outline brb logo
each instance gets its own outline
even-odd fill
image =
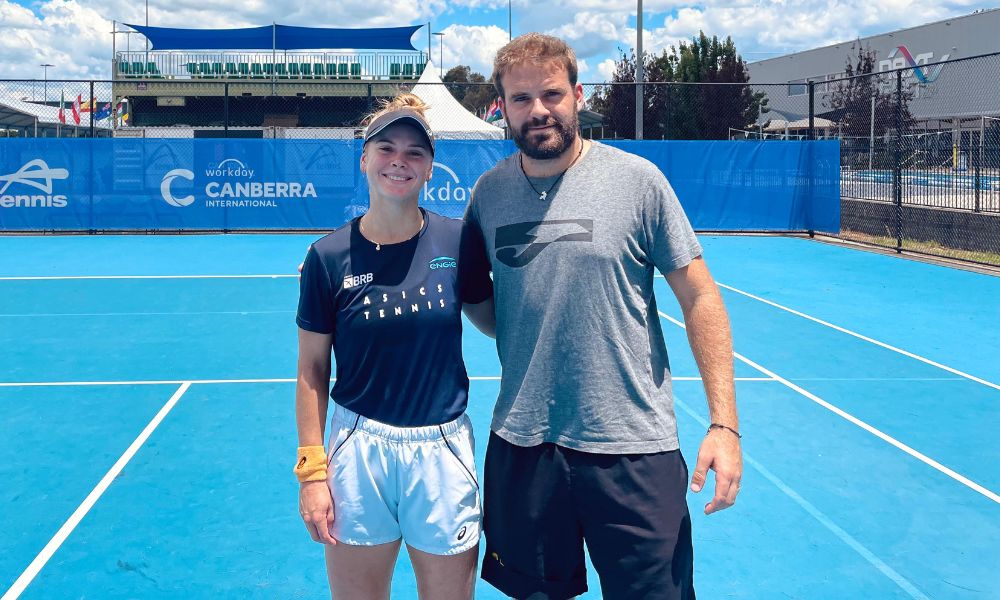
[[[5,182],[0,189],[0,208],[62,208],[68,206],[68,200],[66,195],[53,194],[53,181],[67,179],[69,175],[68,170],[61,168],[51,168],[41,159],[34,159],[25,164],[16,172],[0,176],[0,182]],[[7,194],[8,189],[15,183],[37,189],[44,194]]]
[[[921,84],[933,83],[940,75],[943,65],[939,64],[933,72],[926,72],[919,67],[929,65],[934,57],[934,52],[926,52],[918,54],[914,57],[905,45],[901,45],[889,52],[888,59],[879,61],[879,72],[910,67],[915,77]],[[949,59],[950,54],[946,54],[938,61],[943,63]]]
[[[452,203],[465,204],[471,199],[472,187],[463,187],[460,179],[453,169],[439,162],[434,162],[433,167],[436,173],[442,171],[448,175],[443,185],[431,185],[439,178],[435,177],[430,181],[425,183],[422,203],[429,204],[448,204]]]

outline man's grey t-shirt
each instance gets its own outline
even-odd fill
[[[493,270],[497,325],[497,346],[503,372],[492,425],[493,431],[512,444],[530,446],[546,442],[593,453],[650,453],[678,449],[668,358],[653,292],[654,267],[664,273],[686,266],[703,252],[672,189],[660,170],[643,158],[594,142],[588,152],[557,182],[555,178],[528,182],[520,167],[518,153],[500,162],[478,180],[465,218],[481,230]],[[541,201],[538,195],[555,182],[556,187]]]

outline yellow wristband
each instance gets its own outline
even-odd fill
[[[297,454],[298,458],[293,471],[300,482],[323,481],[327,481],[327,457],[325,449],[322,445],[310,446],[298,447]]]

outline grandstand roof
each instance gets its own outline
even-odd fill
[[[357,29],[299,27],[274,24],[260,27],[229,29],[192,29],[153,27],[125,23],[127,26],[143,34],[149,41],[153,50],[252,50],[275,49],[279,50],[358,49],[398,50],[417,51],[410,41],[414,32],[424,25],[400,27]]]

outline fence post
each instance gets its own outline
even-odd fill
[[[230,119],[229,114],[229,84],[227,81],[224,85],[224,116],[224,136],[222,137],[228,138],[228,132]]]
[[[373,112],[373,89],[372,84],[367,84],[367,113],[370,114]]]
[[[980,190],[982,183],[981,171],[983,159],[983,150],[985,130],[985,116],[980,117],[981,122],[979,140],[979,153],[976,161],[974,181],[974,212],[981,212],[981,207]]]
[[[89,83],[89,91],[90,95],[89,100],[91,109],[89,131],[92,140],[95,136],[95,120],[94,118],[97,110],[96,101],[94,90],[94,82],[92,79]]]
[[[814,119],[815,115],[814,98],[815,100],[815,82],[811,80],[808,83],[809,113],[809,117],[808,138],[810,141],[815,139]]]
[[[902,143],[902,69],[896,71],[896,89],[895,122],[896,135],[894,157],[893,182],[894,210],[895,221],[894,226],[897,244],[895,249],[897,253],[901,253],[903,232],[902,231]]]

